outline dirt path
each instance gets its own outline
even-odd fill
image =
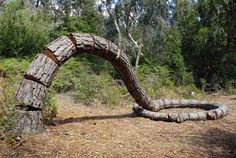
[[[131,158],[133,157],[154,158],[164,157],[168,158],[183,157],[236,157],[236,96],[231,96],[213,97],[214,101],[227,103],[230,109],[230,114],[226,117],[222,119],[213,121],[185,122],[181,124],[158,121],[157,122],[133,115],[131,109],[131,105],[118,106],[114,108],[108,107],[103,105],[89,106],[74,103],[69,97],[63,95],[59,95],[58,100],[61,105],[61,111],[56,120],[57,125],[48,127],[42,134],[32,135],[24,135],[23,141],[22,145],[14,149],[12,145],[8,145],[4,142],[0,142],[0,157],[36,157],[34,158],[49,157],[53,158],[60,157],[70,158],[103,157]]]

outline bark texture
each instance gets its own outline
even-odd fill
[[[54,41],[47,45],[45,49],[48,49],[49,50],[54,54],[60,65],[62,64],[71,57],[71,56],[75,51],[76,49],[74,45],[71,40],[67,37],[65,36],[61,36],[63,37],[60,37]]]
[[[40,110],[31,111],[25,110],[17,110],[16,113],[15,117],[15,121],[13,125],[15,126],[15,131],[14,133],[18,136],[25,132],[26,133],[37,133],[43,131],[44,128],[43,121],[42,111]]]
[[[35,58],[30,65],[30,66],[26,73],[26,78],[32,79],[37,81],[41,83],[46,86],[49,86],[51,83],[54,72],[57,70],[58,66],[54,61],[46,56],[47,55],[42,54],[38,54]]]
[[[38,82],[36,82],[32,80],[27,79],[23,79],[23,80],[18,90],[16,97],[19,102],[20,105],[23,106],[30,106],[38,109],[42,109],[43,107],[43,100],[45,96],[47,88],[46,86]]]
[[[103,38],[89,34],[83,33],[73,33],[66,36],[60,37],[46,46],[42,54],[38,54],[30,65],[18,90],[16,97],[20,105],[35,110],[23,110],[19,111],[19,118],[16,122],[18,129],[21,129],[26,132],[39,131],[42,129],[42,119],[41,110],[43,106],[43,102],[47,89],[50,85],[54,75],[59,66],[63,64],[67,60],[75,53],[89,53],[97,55],[105,59],[111,63],[119,73],[129,92],[137,103],[134,105],[133,109],[138,115],[156,120],[182,122],[186,120],[196,120],[217,119],[223,117],[229,112],[225,105],[194,100],[179,100],[171,99],[151,100],[147,94],[142,88],[139,83],[129,60],[125,53],[124,53],[113,43]],[[175,108],[178,107],[186,107],[201,108],[209,111],[186,113],[174,113],[168,114],[157,112],[158,111],[165,108]]]

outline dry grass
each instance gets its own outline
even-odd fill
[[[211,100],[227,103],[230,109],[230,114],[226,117],[222,119],[214,121],[185,122],[181,124],[158,121],[157,122],[133,115],[131,109],[131,105],[122,105],[115,107],[109,107],[102,105],[87,106],[79,104],[75,104],[68,96],[60,95],[57,100],[61,105],[61,111],[55,120],[56,126],[49,126],[43,133],[34,135],[24,135],[22,145],[15,147],[0,141],[0,157],[33,157],[38,158],[49,157],[53,158],[57,157],[74,158],[79,157],[83,158],[90,157],[104,157],[131,158],[129,157],[151,158],[164,157],[168,158],[175,157],[236,157],[236,96],[222,96],[210,97]]]

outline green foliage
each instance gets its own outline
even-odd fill
[[[20,80],[27,69],[29,65],[29,63],[30,63],[28,59],[16,58],[7,58],[3,59],[0,59],[0,69],[4,72],[6,77],[11,80],[14,81]]]
[[[57,115],[59,111],[59,107],[55,97],[56,91],[54,89],[50,88],[49,88],[45,98],[44,101],[44,107],[43,112],[44,110],[44,116],[48,118],[52,118],[57,116],[55,115]]]
[[[161,98],[165,97],[170,98],[189,98],[193,97],[189,94],[192,92],[196,93],[196,97],[199,98],[203,97],[202,92],[196,88],[192,82],[189,82],[184,85],[175,85],[175,81],[172,78],[172,72],[167,67],[156,65],[155,66],[158,70],[158,72],[149,65],[140,65],[137,71],[137,75],[142,85],[148,94],[149,95],[153,98]]]
[[[16,57],[29,56],[37,52],[41,51],[43,47],[49,40],[49,36],[51,28],[51,24],[50,19],[45,13],[40,10],[35,10],[26,5],[26,3],[22,0],[18,0],[16,1],[11,1],[4,7],[3,11],[0,11],[0,56],[12,57]]]
[[[153,68],[148,65],[142,65],[140,66],[139,66],[137,71],[137,75],[141,83],[141,84],[149,95],[153,98],[157,98],[155,97],[159,96],[159,90],[163,87],[171,87],[175,84],[170,80],[170,74],[167,68],[156,65],[157,69],[158,67],[158,72],[156,72]]]
[[[76,88],[76,99],[79,101],[91,102],[97,100],[105,104],[111,105],[115,105],[119,104],[122,97],[125,93],[125,89],[124,87],[120,87],[116,81],[112,79],[110,75],[106,73],[105,72],[99,75],[93,74],[89,74],[85,72],[85,73],[82,74],[81,78],[78,79],[78,82]]]
[[[82,63],[78,60],[77,59],[72,57],[72,58],[63,65],[59,70],[59,71],[53,81],[52,86],[57,92],[66,92],[70,90],[75,90],[75,85],[77,81],[77,78],[81,76],[81,73],[85,72],[83,71],[88,71],[88,69],[86,66],[86,64]]]
[[[173,79],[177,85],[183,85],[192,84],[193,82],[192,74],[188,72],[182,55],[181,48],[181,40],[180,35],[177,30],[173,29],[175,28],[169,28],[171,29],[167,29],[165,34],[164,35],[164,46],[163,51],[161,57],[161,64],[164,65],[168,66],[168,67],[171,72],[172,81]]]
[[[13,96],[15,93],[16,87],[11,84],[13,83],[11,83],[5,79],[1,78],[0,79],[0,112],[0,130],[2,129],[4,125],[9,123],[12,122],[13,116],[13,108],[15,107],[16,101]]]
[[[21,59],[11,58],[7,58],[3,59],[0,59],[0,71],[4,73],[5,78],[1,77],[0,78],[0,126],[6,125],[12,121],[14,114],[14,109],[17,104],[15,97],[16,92],[23,78],[23,76],[27,69],[30,63],[28,59],[24,59],[20,58]],[[45,101],[45,108],[47,112],[48,113],[52,116],[56,114],[58,109],[57,104],[56,104],[54,95],[53,90],[50,89]]]
[[[63,23],[57,27],[57,33],[56,31],[57,36],[59,36],[67,34],[71,32],[81,32],[88,33],[99,34],[101,31],[101,27],[99,27],[99,26],[101,22],[100,18],[98,14],[92,14],[88,17],[79,17],[81,16],[74,17],[68,16],[63,18]]]
[[[158,32],[154,32],[150,36],[150,40],[145,41],[146,46],[145,44],[144,52],[151,58],[152,62],[151,64],[157,64],[162,66],[168,68],[169,74],[169,76],[174,83],[174,84],[178,85],[193,84],[194,80],[191,71],[188,70],[183,57],[181,47],[182,49],[181,36],[179,32],[178,32],[177,28],[173,27],[165,28],[161,25],[157,27],[159,28],[163,28],[163,33],[162,31]]]
[[[64,64],[59,71],[55,78],[53,82],[52,87],[59,92],[74,91],[74,96],[77,101],[84,102],[93,102],[97,100],[103,103],[111,105],[116,105],[120,102],[120,98],[126,93],[125,88],[118,85],[118,84],[104,68],[103,72],[101,69],[94,69],[93,67],[99,66],[101,64],[97,64],[89,62],[83,58],[79,60],[75,58],[72,58]]]
[[[98,12],[96,9],[94,0],[79,0],[81,1],[76,1],[72,3],[68,1],[58,1],[57,3],[62,6],[65,11],[65,15],[61,16],[61,18],[62,22],[57,26],[56,31],[56,36],[59,36],[67,34],[71,32],[80,32],[97,34],[101,34],[103,29],[102,24],[102,17]]]
[[[185,61],[188,66],[188,68],[192,70],[196,82],[198,86],[201,86],[201,80],[199,79],[204,79],[206,82],[205,90],[216,90],[227,89],[228,82],[235,82],[235,76],[236,72],[233,67],[235,67],[236,60],[235,59],[235,28],[235,22],[236,22],[234,9],[236,9],[236,5],[234,1],[206,0],[201,0],[197,2],[190,2],[185,0],[183,1],[178,1],[176,9],[176,19],[175,24],[178,25],[182,38],[182,52]]]
[[[0,70],[5,74],[5,78],[0,78],[0,126],[2,126],[10,123],[13,119],[14,113],[14,108],[16,104],[17,106],[17,101],[15,100],[15,96],[16,92],[21,80],[23,79],[23,75],[29,65],[29,61],[25,59],[20,59],[10,58],[8,59],[0,59]]]

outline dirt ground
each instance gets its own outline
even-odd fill
[[[230,114],[224,118],[214,121],[200,121],[196,122],[188,121],[180,124],[157,121],[135,116],[132,112],[132,104],[114,107],[110,107],[102,105],[92,105],[88,106],[79,104],[75,104],[71,98],[65,95],[58,95],[58,101],[62,107],[58,116],[55,120],[56,126],[49,126],[42,134],[24,135],[22,145],[16,146],[13,144],[8,144],[4,142],[0,142],[0,157],[14,157],[19,158],[23,157],[42,158],[76,158],[97,157],[132,158],[136,157],[141,158],[159,158],[164,157],[168,158],[189,157],[236,157],[236,96],[217,96],[211,97],[212,100],[220,102],[226,103],[230,109]]]

